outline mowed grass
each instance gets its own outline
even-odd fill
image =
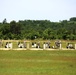
[[[16,51],[10,50],[12,51],[0,51],[0,75],[76,75],[76,52],[75,50],[69,51],[45,51],[47,50],[43,51],[32,51],[28,50],[24,51]]]

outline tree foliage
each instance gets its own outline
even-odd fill
[[[41,39],[39,38],[44,39],[63,39],[67,40],[68,39],[72,40],[76,40],[76,17],[73,17],[68,20],[70,21],[65,20],[58,22],[52,22],[48,20],[21,20],[17,22],[16,21],[12,21],[9,23],[8,24],[6,19],[5,18],[1,24],[0,22],[0,39],[33,39],[31,40],[37,39]]]

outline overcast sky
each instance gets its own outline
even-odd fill
[[[0,0],[0,22],[2,22],[5,17],[9,23],[11,20],[15,20],[15,21],[28,19],[33,20],[49,20],[55,22],[60,21],[58,20],[63,20],[67,19],[67,20],[72,17],[76,17],[76,0]]]

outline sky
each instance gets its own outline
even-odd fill
[[[61,20],[69,20],[69,18],[74,17],[76,17],[76,0],[0,0],[0,22],[2,22],[6,17],[7,21],[8,22],[9,22],[13,20],[17,21],[20,20],[49,20],[53,22],[57,22]]]

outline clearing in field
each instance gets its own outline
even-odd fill
[[[76,52],[75,50],[71,51],[45,51],[47,50],[43,51],[32,51],[28,50],[24,51],[14,51],[10,50],[12,51],[0,51],[0,75],[76,75]]]

